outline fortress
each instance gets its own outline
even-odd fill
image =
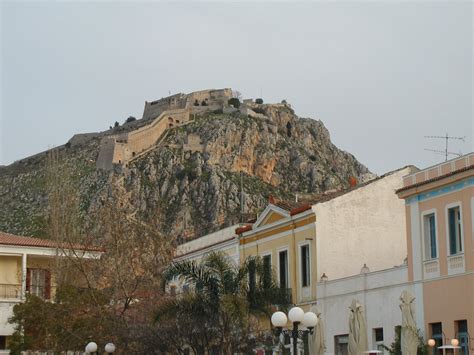
[[[114,164],[124,164],[145,153],[154,146],[163,140],[168,129],[189,123],[194,114],[220,109],[228,108],[228,100],[233,97],[232,90],[228,88],[216,90],[206,90],[194,92],[187,94],[180,93],[151,102],[145,102],[145,106],[143,116],[141,122],[151,121],[132,131],[124,133],[108,135],[102,138],[96,165],[99,168],[108,170],[112,168]],[[191,137],[191,141],[200,141],[195,137]],[[190,149],[193,149],[193,145],[188,143]]]

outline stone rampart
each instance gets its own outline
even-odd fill
[[[153,119],[150,123],[129,132],[104,137],[101,141],[100,150],[96,165],[98,168],[107,169],[111,169],[114,164],[124,164],[154,146],[159,139],[167,129],[183,125],[189,122],[191,114],[200,113],[211,110],[221,109],[227,106],[227,102],[232,96],[232,89],[220,89],[218,90],[204,90],[191,93],[186,95],[181,93],[151,102],[146,102],[143,117],[144,121]],[[199,137],[190,137],[191,141],[186,144],[186,149],[193,151],[203,151],[204,147],[200,142]],[[84,137],[78,137],[79,142]]]

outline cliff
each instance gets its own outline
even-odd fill
[[[201,113],[185,125],[169,129],[154,147],[126,164],[116,166],[111,170],[96,169],[101,137],[85,136],[79,143],[58,148],[72,172],[79,197],[81,212],[86,219],[99,209],[103,200],[109,198],[112,184],[122,193],[116,202],[126,205],[132,217],[140,221],[148,221],[152,218],[158,219],[162,231],[176,236],[189,237],[200,235],[257,215],[265,206],[270,195],[283,198],[293,198],[295,194],[316,193],[348,187],[350,180],[364,181],[374,176],[350,154],[339,149],[331,143],[329,133],[321,121],[296,116],[288,105],[257,105],[252,109],[259,114],[251,116],[237,112],[224,114],[221,110]],[[47,188],[47,157],[43,153],[0,168],[0,230],[17,234],[46,237],[48,195]]]

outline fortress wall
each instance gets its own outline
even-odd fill
[[[96,163],[96,167],[102,169],[108,170],[112,168],[112,163],[114,159],[115,141],[115,137],[105,137],[101,140],[99,154]]]
[[[178,126],[189,121],[189,111],[185,109],[180,109],[176,110],[169,110],[164,112],[152,123],[128,134],[127,145],[130,151],[131,156],[133,157],[133,153],[137,154],[147,149],[151,146],[155,144],[167,128],[173,127]]]
[[[225,105],[232,96],[232,89],[220,89],[218,90],[204,90],[191,93],[188,96],[187,107],[193,107],[196,100],[200,105],[204,100],[211,106],[219,105],[220,106]]]
[[[166,110],[172,109],[176,109],[185,108],[186,104],[186,99],[187,95],[180,93],[162,99],[151,102],[145,102],[145,106],[143,115],[143,119],[152,119],[157,117]]]
[[[132,154],[129,148],[127,143],[123,143],[115,142],[112,162],[120,164],[125,162],[129,160],[132,156]]]

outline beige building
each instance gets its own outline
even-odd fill
[[[28,293],[49,301],[53,301],[55,296],[56,284],[54,269],[56,258],[64,256],[67,250],[59,249],[57,243],[49,240],[18,236],[0,232],[0,354],[9,354],[8,345],[9,337],[14,333],[14,325],[7,322],[13,314],[14,305],[24,301]],[[81,250],[81,258],[100,258],[101,251],[88,249],[89,250]]]
[[[249,256],[260,256],[267,265],[272,269],[281,288],[287,289],[293,304],[307,305],[316,299],[316,283],[317,279],[316,264],[315,216],[309,204],[297,204],[293,206],[286,203],[270,203],[254,224],[239,228],[235,231],[239,235],[240,253],[241,262]]]
[[[426,336],[435,339],[438,347],[441,344],[449,345],[450,339],[457,338],[460,342],[460,354],[474,353],[474,180],[474,152],[459,158],[445,162],[406,176],[403,181],[403,187],[397,191],[399,197],[405,200],[407,225],[408,269],[408,276],[413,285],[417,299],[422,300],[423,306],[418,308],[417,316],[418,324],[425,329]]]

